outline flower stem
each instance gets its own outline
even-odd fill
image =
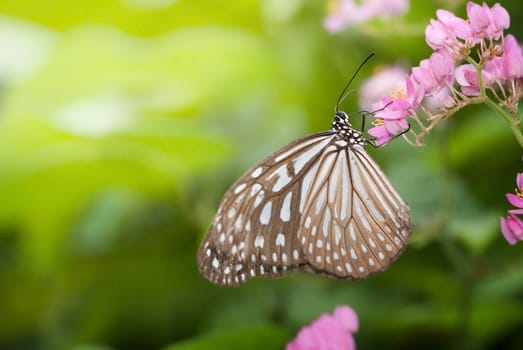
[[[485,95],[484,100],[485,104],[489,106],[492,109],[497,112],[497,114],[501,116],[509,125],[513,134],[521,147],[523,148],[523,135],[520,129],[518,120],[509,116],[507,112],[497,104]]]

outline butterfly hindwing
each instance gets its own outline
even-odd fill
[[[370,274],[384,270],[403,251],[409,234],[409,208],[392,186],[376,163],[372,160],[360,145],[337,152],[334,145],[324,153],[319,161],[319,168],[331,170],[316,173],[304,200],[307,204],[302,216],[299,235],[303,250],[308,259],[312,271],[337,278],[356,279],[365,278]]]

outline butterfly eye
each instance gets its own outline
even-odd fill
[[[348,115],[343,111],[337,111],[336,113],[336,117],[338,117],[340,121],[348,121]]]
[[[410,232],[409,209],[407,205],[363,147],[368,142],[347,121],[347,113],[338,111],[331,130],[306,136],[284,147],[250,169],[225,193],[213,223],[198,252],[198,266],[203,275],[212,282],[224,286],[236,286],[255,276],[278,277],[300,269],[336,278],[349,279],[360,279],[385,269],[398,257],[405,247]]]

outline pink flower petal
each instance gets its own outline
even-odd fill
[[[503,45],[504,52],[503,53],[503,68],[505,79],[509,80],[523,77],[523,56],[521,48],[514,37],[510,34],[505,37]]]
[[[368,130],[368,133],[376,138],[374,142],[378,146],[380,146],[390,141],[394,136],[394,135],[389,132],[385,126],[386,125],[381,125],[372,128]]]
[[[516,178],[517,188],[519,189],[523,189],[523,173],[518,173]]]
[[[496,3],[491,9],[491,14],[495,24],[496,29],[501,32],[506,29],[509,28],[510,24],[510,17],[506,9],[502,7],[499,3]]]
[[[506,196],[507,200],[514,206],[519,208],[523,208],[523,199],[519,197],[516,195],[509,193],[507,193]]]
[[[342,324],[345,329],[352,333],[357,332],[359,327],[359,323],[357,315],[355,311],[351,308],[347,306],[337,306],[334,311],[333,317]]]
[[[515,245],[517,242],[517,240],[513,234],[510,230],[507,223],[507,219],[506,219],[502,217],[500,219],[500,225],[502,233],[504,237],[510,245]]]
[[[472,2],[467,2],[467,13],[474,36],[478,39],[481,39],[487,36],[486,33],[487,29],[491,23],[490,18],[490,12],[488,6],[483,6],[476,4]]]

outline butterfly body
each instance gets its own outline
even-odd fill
[[[366,152],[363,146],[370,142],[362,137],[362,133],[351,126],[345,112],[337,112],[334,117],[331,130],[308,135],[282,148],[251,168],[225,193],[215,218],[198,252],[198,263],[200,271],[207,279],[216,284],[226,286],[238,285],[255,276],[278,277],[300,269],[341,279],[360,279],[387,268],[404,249],[410,232],[409,207],[392,186],[379,167]]]

